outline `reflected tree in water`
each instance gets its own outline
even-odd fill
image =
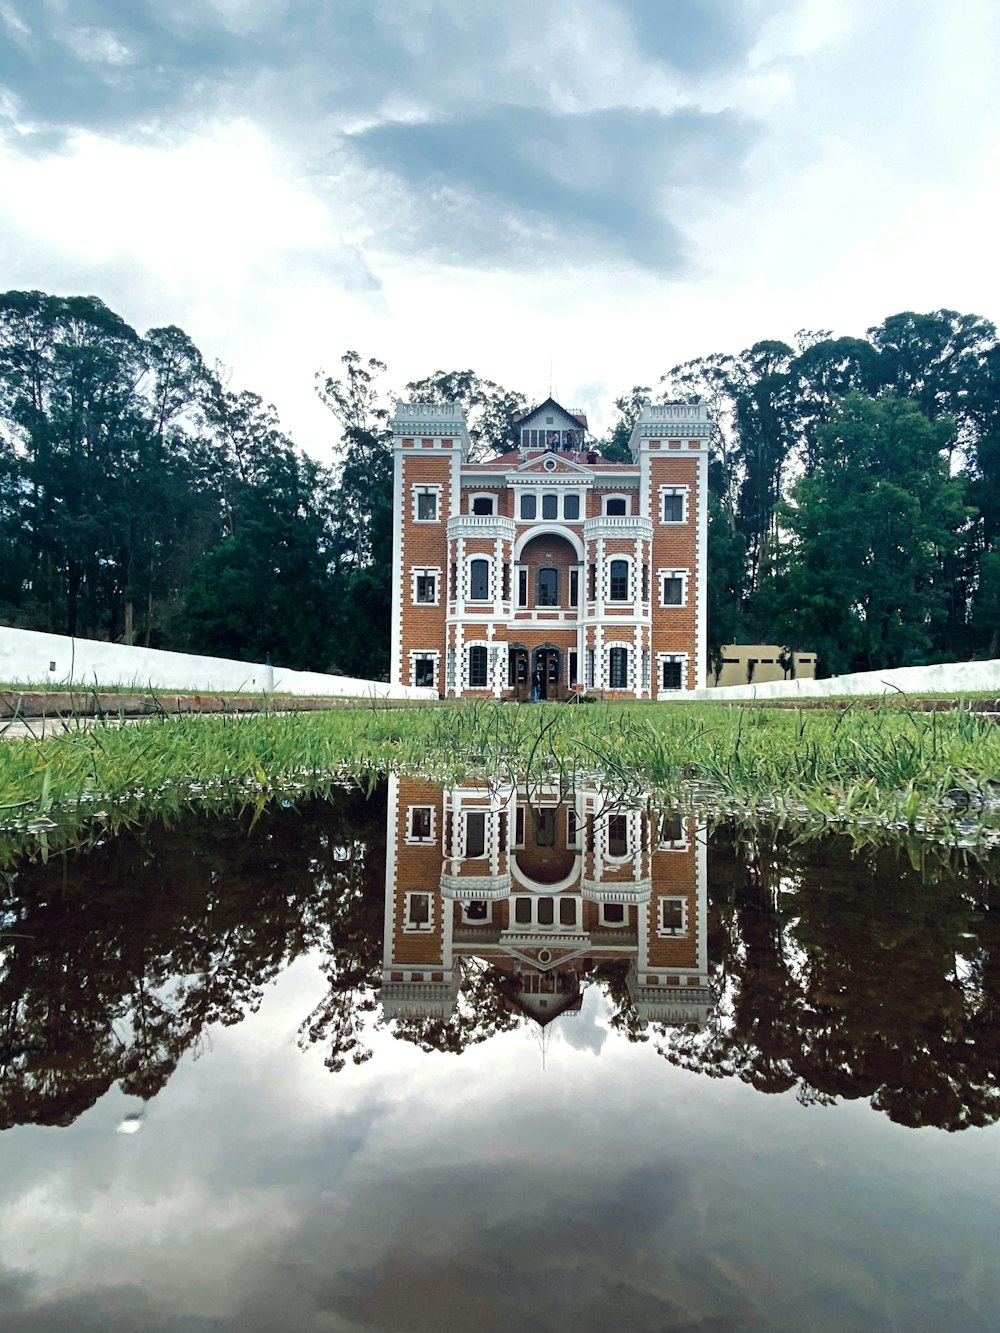
[[[710,955],[714,963],[717,1003],[705,1032],[659,1033],[658,1049],[674,1064],[716,1077],[737,1077],[766,1093],[794,1090],[804,1103],[864,1098],[896,1122],[914,1127],[933,1125],[952,1130],[992,1123],[1000,1116],[998,1008],[1000,981],[996,870],[925,847],[892,845],[854,849],[846,837],[814,843],[718,830],[710,843]]]

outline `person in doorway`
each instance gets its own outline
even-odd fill
[[[531,700],[536,702],[541,700],[542,675],[537,666],[532,672],[531,681]]]

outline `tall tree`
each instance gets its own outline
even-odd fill
[[[470,458],[477,460],[508,452],[518,447],[519,437],[514,418],[527,407],[527,399],[521,392],[508,390],[490,380],[482,378],[470,369],[461,371],[438,371],[423,379],[409,382],[405,387],[413,400],[436,403],[455,402],[465,409],[470,440]]]

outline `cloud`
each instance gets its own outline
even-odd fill
[[[686,261],[679,228],[665,211],[674,191],[727,191],[753,138],[752,125],[732,112],[706,113],[685,109],[667,115],[650,110],[616,108],[573,115],[508,105],[478,118],[379,125],[351,137],[361,161],[394,176],[415,197],[408,221],[412,242],[445,258],[518,256],[524,262],[606,251],[653,269],[670,272],[682,270]]]

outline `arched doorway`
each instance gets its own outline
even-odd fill
[[[521,644],[511,644],[508,650],[508,687],[513,690],[515,699],[524,700],[530,698],[531,686],[530,659],[528,649]]]
[[[532,658],[532,679],[534,683],[536,671],[538,676],[539,694],[540,700],[559,698],[560,690],[562,652],[552,645],[543,645],[533,650]]]

